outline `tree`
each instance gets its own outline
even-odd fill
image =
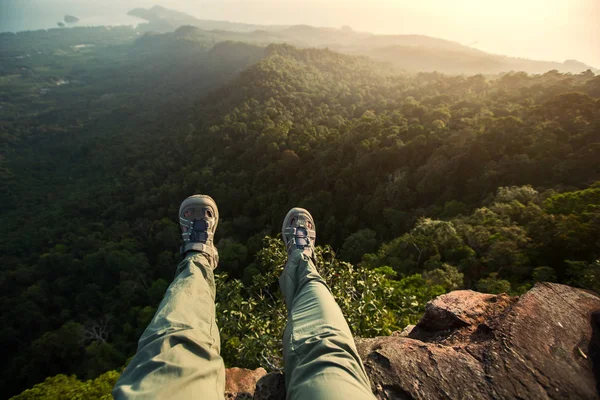
[[[77,400],[81,399],[98,400],[108,400],[112,398],[111,392],[118,379],[119,375],[118,371],[110,371],[95,379],[84,382],[79,381],[75,376],[58,375],[48,378],[42,383],[36,385],[32,388],[25,391],[18,395],[13,397],[14,400],[24,400],[41,399],[52,400],[73,399]]]
[[[351,235],[345,240],[339,253],[339,257],[343,260],[353,263],[359,262],[364,254],[374,252],[377,246],[376,233],[375,231],[368,229],[364,229],[358,231]]]
[[[248,251],[246,246],[231,239],[224,239],[218,242],[219,260],[219,265],[223,270],[236,277],[240,277],[243,273],[243,271],[247,264],[246,264],[248,256]]]
[[[490,293],[495,294],[506,293],[510,292],[511,286],[510,282],[498,278],[498,273],[495,272],[490,274],[487,278],[482,279],[477,282],[476,286],[477,290],[483,293]]]
[[[463,274],[459,272],[457,268],[444,262],[441,268],[436,269],[429,271],[425,271],[423,274],[423,278],[428,285],[438,285],[444,288],[445,291],[451,291],[459,289],[463,287]]]
[[[556,282],[557,278],[555,272],[552,268],[543,266],[542,267],[538,267],[534,269],[533,274],[533,280],[536,282]]]
[[[583,261],[576,261],[566,260],[567,268],[568,283],[572,285],[592,290],[600,294],[600,260],[596,260],[590,263]]]

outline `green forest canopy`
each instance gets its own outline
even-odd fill
[[[300,49],[287,45],[258,46],[227,41],[211,47],[187,31],[135,38],[129,28],[77,28],[2,37],[0,92],[0,254],[1,322],[0,338],[6,361],[0,379],[2,392],[12,395],[56,375],[21,398],[64,393],[90,398],[106,396],[164,293],[178,260],[179,233],[175,218],[180,201],[191,193],[210,193],[218,202],[222,219],[216,236],[221,259],[218,303],[224,357],[228,366],[273,368],[280,365],[279,343],[285,314],[275,281],[286,256],[277,234],[284,213],[295,204],[309,209],[317,220],[322,272],[329,280],[356,336],[386,335],[418,320],[428,299],[457,288],[521,294],[537,281],[552,281],[600,291],[600,77],[591,72],[572,75],[551,71],[541,75],[451,76],[434,73],[406,74],[364,58],[342,55],[328,50]]]

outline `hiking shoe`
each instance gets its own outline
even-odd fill
[[[218,262],[218,253],[213,243],[214,236],[218,223],[219,216],[218,209],[215,202],[210,196],[204,195],[193,195],[184,200],[179,209],[179,218],[183,241],[181,248],[181,255],[185,254],[189,251],[196,251],[201,252],[207,255],[214,261],[215,269]]]
[[[301,249],[304,254],[315,260],[315,252],[316,230],[313,217],[308,211],[302,208],[292,208],[287,214],[283,222],[282,229],[282,236],[289,256],[294,249]]]

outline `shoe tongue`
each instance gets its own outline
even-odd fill
[[[302,247],[309,245],[308,234],[307,236],[307,231],[305,228],[299,227],[300,228],[296,228],[295,238],[295,242],[296,246]]]
[[[208,236],[208,224],[206,220],[202,219],[197,219],[193,221],[192,231],[190,235],[190,242],[206,243]]]

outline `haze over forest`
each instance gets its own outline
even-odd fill
[[[281,1],[265,0],[230,0],[210,1],[176,0],[157,4],[168,8],[185,12],[202,19],[224,20],[265,25],[285,25],[306,24],[316,26],[339,27],[349,24],[354,30],[385,34],[421,34],[455,41],[490,53],[541,60],[560,61],[575,59],[600,68],[600,2],[593,0],[522,0],[488,1],[466,0],[451,2],[440,0],[425,0],[417,2],[406,0],[354,0],[310,1],[290,0]],[[120,24],[134,24],[136,20],[125,14],[133,7],[150,7],[158,3],[154,0],[108,1],[89,0],[85,1],[63,0],[3,0],[0,4],[0,31],[14,31],[55,27],[64,14],[72,14],[82,18],[81,25]]]
[[[222,357],[228,367],[280,369],[286,309],[277,283],[287,256],[280,234],[282,217],[294,205],[309,209],[318,228],[317,262],[355,336],[370,338],[391,335],[419,322],[430,300],[459,288],[520,297],[549,281],[600,293],[600,70],[597,7],[591,0],[504,0],[496,7],[469,0],[449,8],[442,0],[357,2],[237,1],[208,2],[174,1],[159,6],[150,1],[1,0],[0,55],[0,339],[4,367],[0,371],[0,393],[15,400],[54,398],[106,399],[160,303],[181,257],[177,211],[181,200],[194,193],[210,194],[218,204],[220,219],[215,241],[219,256],[216,303]],[[565,352],[589,377],[563,365],[555,346],[545,349],[551,367],[570,376],[570,385],[547,384],[527,354],[504,342],[478,358],[487,366],[495,356],[518,392],[526,365],[539,398],[592,398],[570,392],[591,393],[592,369],[600,353],[581,343],[579,330],[564,321],[578,347]],[[477,374],[468,369],[473,384],[497,392],[496,374]],[[477,341],[504,338],[495,325],[477,322]],[[551,329],[530,339],[532,343],[559,343]],[[533,398],[519,392],[519,396],[480,395],[472,398]],[[508,361],[517,354],[524,366]],[[469,363],[477,357],[463,352]]]

